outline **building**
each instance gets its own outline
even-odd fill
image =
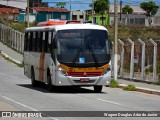
[[[54,19],[69,20],[70,18],[70,13],[67,9],[63,8],[59,8],[49,7],[51,8],[47,7],[34,7],[32,8],[33,10],[33,14],[37,15],[36,16],[36,21],[39,22],[48,21],[50,19]]]
[[[0,8],[11,8],[15,9],[15,8],[19,10],[19,12],[25,11],[27,6],[27,4],[26,0],[15,0],[17,1],[13,0],[0,0]]]
[[[100,25],[102,25],[102,18],[103,20],[103,25],[109,25],[110,23],[110,15],[107,13],[106,13],[103,15],[103,19],[101,14],[94,14],[94,23]],[[91,13],[88,17],[88,20],[91,21],[92,21],[92,17]]]
[[[81,22],[82,23],[86,20],[85,16],[86,18],[85,13],[86,12],[80,11],[73,11],[71,12],[72,18],[72,20],[76,20]]]
[[[119,23],[121,24],[125,24],[126,21],[128,23],[126,24],[135,25],[143,25],[147,26],[149,25],[148,23],[148,19],[145,14],[146,12],[139,7],[141,6],[136,5],[132,5],[130,6],[133,10],[133,13],[132,14],[128,14],[128,15],[120,13],[120,6],[118,6],[118,12],[119,16],[118,14]],[[110,14],[110,24],[113,24],[114,22],[114,5],[110,5],[110,12],[109,10]],[[120,20],[120,16],[121,14],[121,18]],[[124,7],[123,5],[122,8]]]
[[[19,13],[18,9],[4,8],[0,8],[0,17],[5,20],[12,20],[13,21],[17,20]]]
[[[152,25],[155,26],[160,26],[160,7],[157,13],[153,18],[153,20]]]

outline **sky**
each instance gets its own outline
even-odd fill
[[[71,9],[72,11],[79,10],[83,11],[84,10],[91,9],[91,7],[89,7],[89,4],[93,3],[92,2],[92,0],[71,0]],[[122,0],[123,5],[127,5],[125,4],[132,5],[138,5],[143,2],[145,1],[146,2],[152,1],[156,3],[156,5],[160,6],[160,0]],[[70,9],[70,0],[41,0],[44,2],[49,2],[49,6],[52,7],[56,7],[56,3],[59,2],[66,2],[66,4],[65,9],[66,7],[69,11]],[[114,4],[114,0],[110,0],[110,4]],[[118,0],[118,3],[120,3],[120,0]]]

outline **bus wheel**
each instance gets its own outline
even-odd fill
[[[33,87],[36,87],[37,85],[37,81],[35,79],[35,74],[33,68],[31,70],[31,83]]]
[[[94,92],[99,93],[102,91],[102,86],[94,86]]]
[[[50,90],[50,93],[53,89],[52,83],[51,80],[51,76],[49,74],[47,77],[47,88],[49,92]]]

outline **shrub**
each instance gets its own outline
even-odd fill
[[[111,80],[109,87],[114,88],[118,87],[119,84],[118,81],[114,80]]]
[[[129,84],[129,85],[124,87],[123,90],[132,91],[136,91],[136,87],[133,85]]]

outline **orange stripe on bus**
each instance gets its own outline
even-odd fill
[[[101,67],[97,67],[83,68],[78,68],[68,67],[62,64],[60,64],[61,69],[62,68],[67,72],[102,72],[109,67],[109,64],[107,64]]]
[[[45,53],[41,53],[40,55],[40,59],[39,66],[40,66],[39,71],[39,80],[42,81],[44,80],[44,63]]]

